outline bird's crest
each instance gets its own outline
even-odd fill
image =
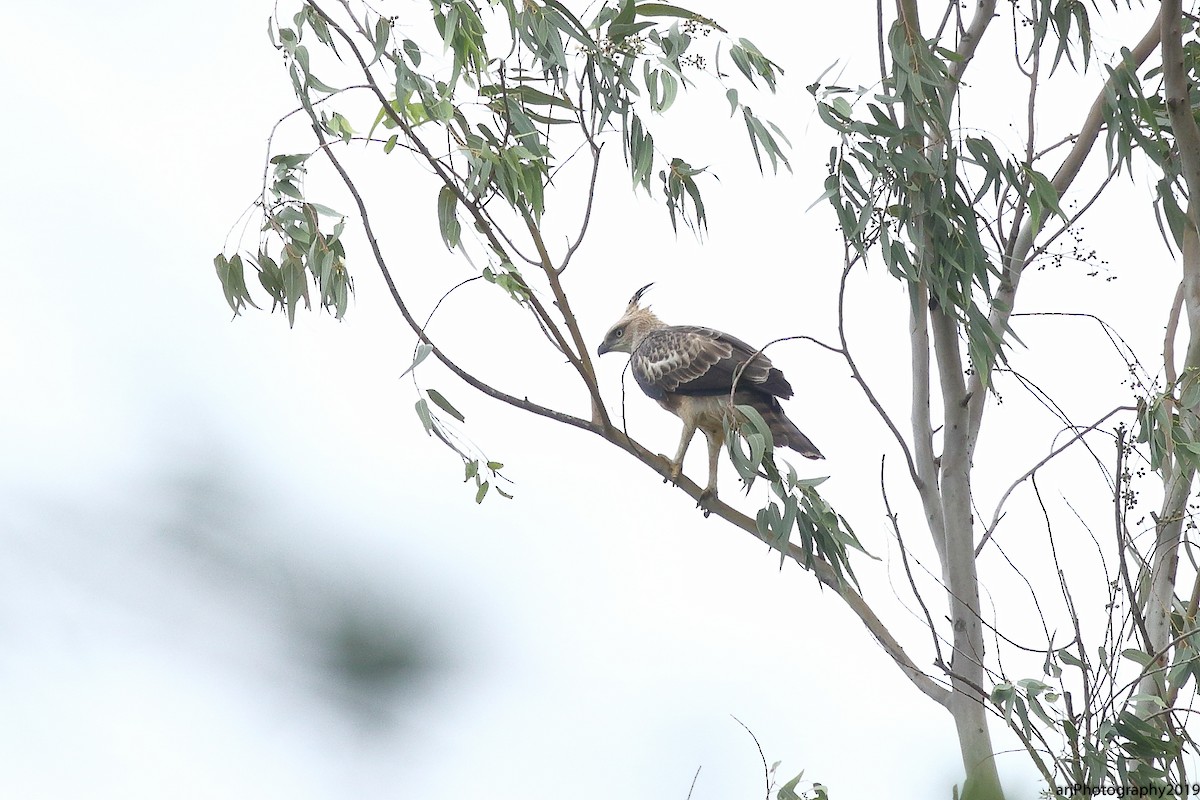
[[[651,283],[642,287],[634,293],[629,302],[626,310],[617,325],[635,329],[636,333],[633,339],[640,342],[641,337],[655,328],[662,327],[662,323],[653,313],[649,305],[641,305],[642,296],[655,284]]]
[[[609,330],[597,354],[613,351],[631,353],[651,331],[664,327],[663,323],[655,316],[648,306],[641,306],[640,301],[644,294],[653,284],[647,284],[633,294],[623,315]]]
[[[627,307],[627,312],[640,308],[640,301],[645,292],[654,285],[653,282],[642,287],[634,293]]]

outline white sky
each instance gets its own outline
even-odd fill
[[[695,513],[688,499],[594,438],[496,407],[432,367],[421,375],[467,414],[467,434],[506,465],[518,499],[474,504],[453,456],[420,430],[405,370],[413,344],[356,234],[348,240],[359,293],[344,323],[303,312],[291,332],[281,316],[254,312],[232,324],[210,262],[256,189],[269,127],[291,107],[290,87],[264,32],[271,5],[220,0],[205,4],[26,4],[10,11],[0,70],[9,75],[1,204],[8,300],[0,321],[0,443],[0,797],[400,798],[685,797],[698,767],[694,799],[756,796],[763,789],[758,750],[733,716],[751,727],[783,782],[801,769],[843,797],[946,798],[959,763],[950,716],[914,691],[835,597],[742,533]],[[825,208],[803,213],[820,191],[829,144],[803,87],[840,57],[850,86],[875,76],[873,2],[822,12],[762,4],[711,12],[787,68],[780,101],[753,104],[792,136],[795,176],[760,180],[722,96],[688,130],[685,143],[722,178],[709,189],[710,239],[672,238],[664,214],[643,197],[631,200],[614,150],[590,241],[568,273],[586,336],[595,344],[637,286],[656,280],[650,300],[667,321],[716,325],[754,343],[803,332],[832,342],[840,243]],[[919,664],[932,660],[927,634],[892,594],[908,595],[879,503],[879,458],[887,436],[835,358],[807,345],[772,354],[799,391],[788,410],[826,454],[827,494],[882,563],[862,563],[861,578]],[[1110,263],[1097,280],[1076,264],[1032,275],[1020,310],[1094,311],[1115,323],[1142,355],[1153,358],[1177,275],[1154,230],[1141,177],[1085,221],[1086,244]],[[319,669],[312,632],[328,629],[326,594],[394,622],[401,635],[432,634],[433,670],[412,686],[375,700],[378,714],[355,713]],[[1015,359],[1085,423],[1130,398],[1120,386],[1122,365],[1090,322],[1028,321]],[[430,299],[471,272],[437,243],[433,187],[387,181],[374,180],[377,223],[403,278]],[[863,366],[903,420],[907,357],[899,287],[876,271],[853,282],[852,338]],[[510,389],[586,411],[554,359],[524,360],[498,320],[445,326],[471,362]],[[991,502],[1048,448],[1057,426],[1012,384],[981,447],[981,499]],[[629,387],[629,429],[648,445],[670,452],[678,424]],[[1023,109],[976,101],[970,122],[1019,147]],[[1025,614],[1021,585],[985,556],[993,598]],[[1037,517],[1016,515],[1000,531],[1006,548],[1045,539]],[[1048,98],[1070,114],[1047,125],[1067,130],[1094,91],[1075,87]],[[889,492],[916,519],[895,452],[888,462]],[[1035,786],[1021,755],[1003,761],[1017,797]],[[619,404],[620,356],[600,363],[608,398]],[[1079,534],[1060,499],[1054,510],[1071,537]],[[1108,514],[1104,499],[1091,496],[1096,521]],[[1081,458],[1056,475],[1089,469]],[[973,75],[984,94],[993,75]]]

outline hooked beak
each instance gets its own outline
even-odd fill
[[[603,342],[599,347],[597,351],[597,355],[601,356],[610,351],[607,342]]]

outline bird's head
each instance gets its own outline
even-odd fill
[[[618,352],[631,353],[651,331],[664,326],[662,322],[652,313],[649,307],[643,307],[639,304],[642,296],[653,284],[648,284],[637,291],[631,299],[624,314],[608,331],[598,349],[598,356],[610,352]]]

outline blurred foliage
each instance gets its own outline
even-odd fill
[[[423,610],[407,607],[398,595],[346,561],[303,559],[289,543],[301,532],[287,528],[290,524],[239,491],[239,482],[225,470],[198,468],[180,474],[163,487],[164,501],[158,526],[166,541],[187,555],[200,585],[238,599],[242,615],[281,638],[292,665],[322,680],[316,686],[345,712],[371,724],[386,723],[398,709],[397,697],[425,685],[448,667],[432,654],[441,648],[432,631],[438,626]]]

